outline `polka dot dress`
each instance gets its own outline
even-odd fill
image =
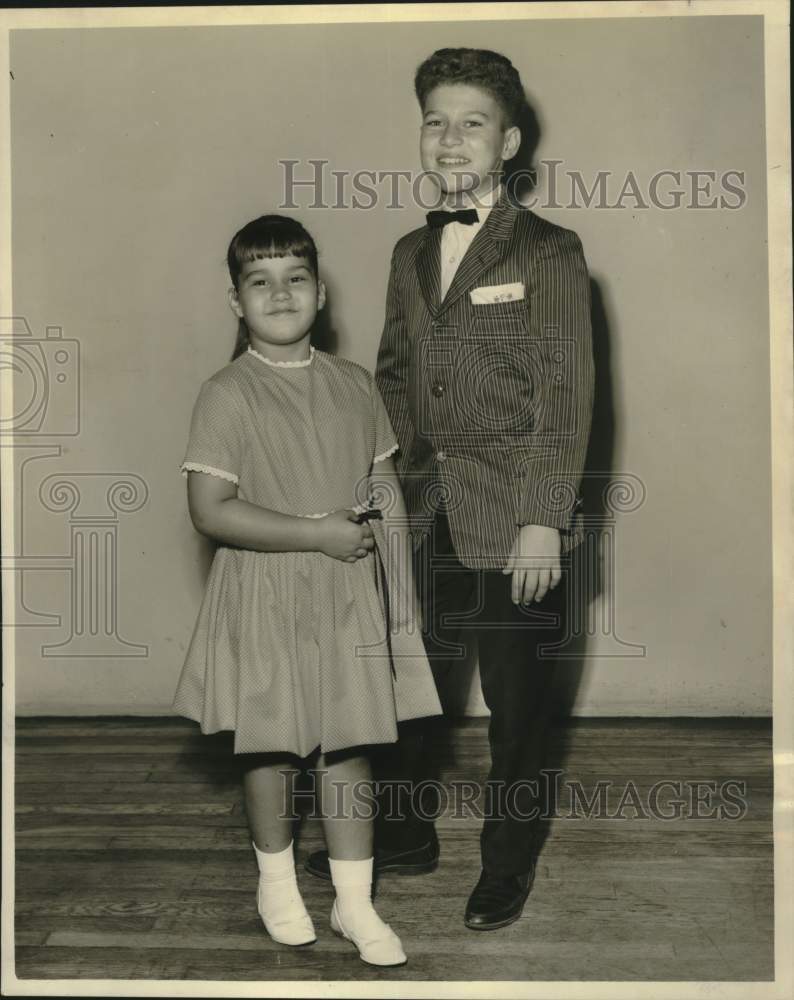
[[[175,711],[200,723],[203,733],[234,730],[234,752],[285,751],[305,756],[318,747],[327,752],[357,745],[391,742],[397,739],[396,721],[438,714],[441,710],[419,631],[413,622],[402,622],[392,633],[392,658],[388,654],[383,600],[376,583],[376,554],[349,564],[316,552],[263,552],[218,546],[210,571],[203,601],[174,699]],[[313,350],[307,362],[275,363],[251,349],[203,384],[193,412],[188,448],[181,471],[218,476],[237,484],[240,499],[291,515],[316,516],[343,508],[361,508],[367,504],[372,467],[398,447],[386,413],[370,374],[355,363]],[[411,586],[387,556],[385,529],[377,520],[372,526],[389,575],[388,590],[394,606],[401,588]]]

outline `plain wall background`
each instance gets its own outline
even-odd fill
[[[613,639],[594,631],[583,668],[568,664],[579,714],[767,714],[771,709],[771,541],[763,55],[761,18],[673,18],[374,25],[14,31],[11,40],[14,313],[25,317],[38,338],[50,324],[79,341],[82,355],[82,428],[78,437],[61,440],[62,454],[29,464],[23,486],[25,553],[61,553],[69,550],[69,518],[42,509],[38,483],[53,472],[128,472],[141,476],[150,490],[146,506],[119,521],[119,633],[149,650],[143,659],[42,657],[41,646],[67,636],[70,578],[63,572],[27,572],[23,583],[26,606],[63,617],[61,626],[18,630],[16,680],[19,711],[26,713],[167,713],[201,596],[208,550],[187,519],[184,482],[177,472],[199,383],[229,360],[236,325],[226,303],[225,249],[236,228],[282,201],[282,159],[327,159],[329,170],[418,170],[418,111],[412,92],[413,72],[423,57],[442,45],[489,47],[506,53],[519,69],[541,126],[537,158],[560,160],[592,183],[599,169],[614,171],[613,199],[629,169],[645,183],[657,170],[745,170],[746,205],[738,211],[578,208],[537,211],[580,234],[600,301],[596,459],[642,480],[647,494],[641,508],[617,518],[615,577],[591,608],[593,622],[612,606],[621,640],[646,646],[645,658],[622,658]],[[380,335],[390,252],[398,236],[422,223],[422,209],[309,210],[309,195],[299,190],[297,215],[317,237],[340,353],[372,369]],[[483,708],[473,676],[457,699],[475,714]]]

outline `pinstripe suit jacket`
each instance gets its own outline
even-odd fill
[[[593,384],[589,280],[580,240],[573,232],[550,223],[510,201],[504,190],[462,260],[444,300],[440,301],[440,229],[419,228],[399,240],[393,252],[384,326],[375,376],[401,448],[396,460],[413,529],[418,537],[428,527],[438,495],[445,495],[452,538],[460,562],[470,567],[503,568],[520,525],[539,524],[560,528],[565,552],[581,538],[578,491],[591,423]],[[524,299],[474,305],[469,294],[475,287],[523,284]]]

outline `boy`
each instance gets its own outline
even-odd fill
[[[588,275],[578,237],[511,202],[501,181],[504,166],[517,152],[522,138],[517,123],[526,100],[518,73],[506,57],[486,50],[441,49],[419,66],[414,84],[423,115],[420,145],[422,166],[439,189],[443,210],[428,213],[428,225],[403,237],[394,249],[376,378],[400,446],[397,464],[418,549],[418,581],[425,608],[426,647],[440,679],[461,656],[450,614],[478,641],[481,688],[490,713],[489,736],[492,762],[487,787],[481,845],[482,871],[467,904],[464,921],[470,929],[489,931],[520,917],[534,875],[539,810],[543,811],[542,744],[552,666],[547,649],[564,636],[565,600],[560,558],[580,537],[577,494],[590,428],[593,386]],[[405,872],[431,870],[439,854],[434,830],[410,815],[405,823],[382,823],[375,870]],[[402,775],[392,760],[377,777],[421,779],[417,733],[396,745],[403,761]],[[319,875],[316,855],[308,867]]]

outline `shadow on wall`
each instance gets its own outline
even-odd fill
[[[606,500],[612,484],[615,428],[609,325],[601,289],[597,281],[591,278],[591,317],[595,378],[592,423],[580,493],[584,503],[585,540],[571,552],[569,572],[569,595],[574,605],[570,622],[571,636],[556,674],[554,693],[555,716],[561,720],[570,719],[581,683],[587,654],[588,611],[602,595],[611,601],[612,586],[606,575],[609,569],[602,556],[605,539],[605,527],[611,519]]]

